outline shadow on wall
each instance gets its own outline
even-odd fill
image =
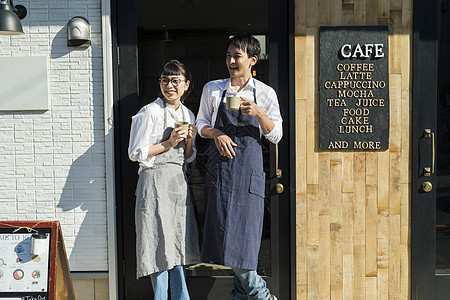
[[[50,56],[53,59],[57,59],[66,56],[68,56],[72,48],[68,48],[67,43],[67,37],[68,39],[67,30],[67,26],[64,26],[57,32],[55,36],[53,36],[53,39],[51,43],[52,44]]]
[[[67,26],[63,26],[51,40],[51,54],[50,70],[52,85],[59,87],[53,90],[52,109],[63,114],[64,118],[60,118],[57,122],[61,124],[59,130],[55,135],[54,152],[58,151],[68,154],[60,158],[56,165],[61,165],[60,175],[58,179],[62,183],[59,187],[61,193],[57,209],[57,215],[61,223],[71,271],[108,271],[107,254],[107,220],[105,154],[105,142],[103,106],[102,58],[100,33],[92,31],[92,45],[88,48],[77,48],[67,47]]]
[[[83,154],[74,160],[71,166],[57,207],[62,210],[61,220],[63,232],[69,259],[69,263],[72,271],[107,271],[107,230],[106,207],[106,200],[104,164],[103,144],[99,143],[100,149],[95,144],[91,147]]]

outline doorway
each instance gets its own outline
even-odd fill
[[[229,77],[225,65],[225,45],[228,38],[236,32],[249,31],[259,39],[264,50],[255,68],[254,76],[273,87],[277,92],[283,118],[284,136],[277,148],[266,141],[263,146],[266,181],[265,216],[262,245],[260,250],[258,271],[266,280],[271,290],[280,299],[289,299],[295,286],[294,265],[291,260],[295,252],[290,233],[296,221],[291,217],[295,212],[294,191],[291,187],[291,176],[290,161],[294,152],[290,147],[290,138],[294,133],[289,130],[293,103],[293,67],[290,63],[293,54],[292,29],[293,1],[278,2],[274,0],[259,1],[255,0],[246,0],[230,11],[226,1],[220,2],[195,1],[189,0],[168,3],[162,2],[157,3],[141,0],[113,1],[115,9],[114,43],[117,50],[117,67],[115,90],[117,96],[114,107],[116,134],[115,138],[116,164],[119,295],[120,299],[148,299],[152,292],[149,278],[136,279],[135,269],[134,192],[137,181],[137,165],[129,161],[127,151],[131,117],[143,106],[156,99],[159,89],[157,82],[159,72],[164,63],[171,59],[178,59],[190,68],[195,86],[193,92],[184,102],[196,115],[203,85],[210,80]],[[232,283],[232,270],[218,266],[201,264],[187,268],[188,286],[192,299],[229,299]],[[204,169],[206,162],[205,150],[209,142],[199,137],[196,142],[198,152],[196,161],[189,166],[187,172],[189,187],[196,210],[199,229],[201,235],[204,217],[203,195],[204,187]],[[284,192],[277,194],[275,184],[284,185]],[[281,178],[276,177],[277,161],[282,173]]]
[[[450,294],[450,141],[449,119],[450,109],[450,61],[448,57],[450,50],[450,0],[439,0],[430,2],[414,1],[414,76],[413,115],[412,208],[412,299],[448,299]]]

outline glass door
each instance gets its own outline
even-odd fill
[[[213,79],[229,77],[225,62],[225,54],[224,45],[233,31],[227,30],[218,30],[192,29],[152,30],[140,28],[138,36],[139,83],[140,90],[139,99],[142,106],[154,100],[159,91],[158,74],[160,67],[167,61],[173,58],[179,58],[190,70],[193,77],[194,89],[184,103],[196,115],[198,111],[199,102],[204,84]],[[272,185],[276,183],[274,165],[271,161],[276,160],[274,148],[269,141],[262,139],[264,169],[266,173],[265,212],[258,267],[257,271],[269,281],[272,277],[272,247],[276,247],[271,238],[272,215],[271,209],[278,204],[271,202],[279,199]],[[231,291],[233,273],[232,269],[223,266],[202,263],[187,267],[188,286],[193,299],[219,299]],[[188,179],[188,185],[192,199],[201,241],[202,239],[205,214],[204,196],[205,192],[205,175],[207,160],[207,149],[211,141],[198,136],[196,140],[197,151],[197,157],[195,161],[187,166],[186,174]],[[253,71],[253,76],[269,85],[269,54],[267,50],[267,20],[265,25],[254,35],[260,41],[262,50],[261,56]],[[214,278],[210,289],[195,288]],[[281,155],[287,155],[287,151],[283,151]]]
[[[167,26],[159,30],[154,26],[142,21],[138,36],[139,84],[139,100],[141,106],[145,105],[154,100],[159,93],[158,74],[162,65],[174,57],[180,60],[190,69],[193,77],[194,89],[184,103],[196,116],[203,87],[209,80],[229,77],[225,62],[225,46],[229,36],[233,34],[233,30],[227,29],[221,29],[211,30],[207,28],[187,29],[168,29]],[[195,161],[187,166],[186,174],[188,179],[188,184],[196,215],[201,241],[203,232],[203,226],[205,218],[204,199],[205,173],[207,161],[207,149],[211,141],[198,136],[196,140],[197,152],[197,157]],[[263,149],[264,169],[266,173],[266,183],[265,214],[258,271],[262,275],[271,276],[271,241],[270,237],[271,217],[271,178],[275,172],[271,171],[270,161],[275,158],[273,152],[271,156],[271,144],[263,138]],[[262,51],[261,56],[253,71],[253,76],[269,85],[269,65],[267,49],[267,19],[261,18],[258,32],[254,34],[261,44]],[[187,276],[192,277],[217,276],[233,276],[233,270],[218,265],[198,264],[187,269]],[[235,31],[246,30],[246,28],[236,28]],[[261,15],[267,15],[267,11],[262,10]],[[213,23],[206,26],[214,26]]]
[[[259,258],[258,272],[265,277],[272,292],[282,299],[290,299],[292,283],[295,279],[291,259],[291,214],[295,206],[290,200],[293,193],[289,187],[291,181],[289,163],[291,159],[290,143],[289,116],[293,86],[290,62],[291,46],[288,29],[288,4],[293,2],[247,0],[241,3],[240,10],[230,18],[225,3],[214,5],[205,0],[203,4],[189,0],[171,3],[131,0],[127,1],[114,1],[116,8],[116,23],[115,44],[117,51],[116,101],[115,105],[117,208],[118,218],[119,294],[121,299],[151,299],[152,290],[149,278],[136,279],[135,235],[134,220],[134,192],[137,180],[137,165],[130,163],[126,153],[131,118],[141,107],[154,100],[158,94],[158,74],[163,64],[171,59],[178,59],[191,69],[195,88],[185,103],[196,115],[203,85],[210,80],[228,77],[225,62],[225,45],[229,36],[238,31],[249,31],[259,38],[265,51],[256,66],[253,76],[273,87],[277,91],[284,123],[284,136],[279,145],[279,167],[282,171],[281,179],[276,176],[276,147],[265,140],[263,145],[264,167],[267,175],[263,237]],[[200,264],[187,268],[188,286],[192,299],[229,299],[232,283],[232,273],[230,269],[215,265]],[[206,151],[209,141],[199,137],[196,142],[198,152],[196,161],[188,166],[187,173],[189,185],[196,211],[199,229],[201,234],[204,220],[204,177],[206,161]],[[284,192],[277,194],[275,187],[278,183],[284,185]]]
[[[437,123],[436,142],[436,243],[436,274],[439,276],[450,276],[450,61],[449,57],[450,49],[450,12],[449,1],[442,1],[440,8],[440,16],[438,26],[438,35],[439,39],[438,46],[438,57],[439,61],[438,66]]]
[[[412,182],[412,299],[449,299],[450,291],[450,125],[449,119],[450,107],[450,61],[448,55],[450,51],[450,1],[446,0],[429,2],[415,1],[414,9],[415,13],[414,48],[413,131],[413,143]]]

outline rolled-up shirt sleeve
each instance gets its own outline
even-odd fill
[[[213,111],[214,109],[211,97],[211,91],[209,90],[209,86],[207,83],[203,88],[202,95],[200,100],[200,104],[199,109],[197,116],[196,125],[198,130],[198,134],[202,137],[204,138],[204,137],[201,132],[204,127],[207,126],[213,127],[212,122]]]
[[[140,162],[148,160],[148,153],[150,145],[151,130],[153,127],[153,119],[151,113],[140,113],[132,117],[132,121],[130,135],[129,145],[128,149],[128,153],[130,160]]]
[[[196,157],[197,153],[197,149],[195,148],[195,144],[193,144],[193,151],[192,155],[188,158],[185,159],[185,163],[190,163],[194,161]],[[195,142],[196,141],[192,142],[195,143]]]
[[[265,103],[264,110],[268,116],[272,121],[275,125],[271,132],[265,134],[263,133],[266,139],[275,144],[279,142],[283,136],[282,119],[281,115],[277,96],[274,90],[270,89],[268,96],[268,101]]]

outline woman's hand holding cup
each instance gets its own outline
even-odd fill
[[[197,127],[193,124],[189,124],[189,127],[187,137],[187,142],[193,141],[196,136],[198,131],[197,132]]]
[[[183,134],[185,138],[188,135],[189,129],[190,124],[188,122],[182,121],[178,121],[176,122],[175,123],[175,128],[177,128],[181,127],[183,131]]]
[[[179,142],[180,142],[186,138],[186,134],[184,129],[180,126],[173,129],[168,140],[167,140],[171,147],[173,147],[177,146]]]

